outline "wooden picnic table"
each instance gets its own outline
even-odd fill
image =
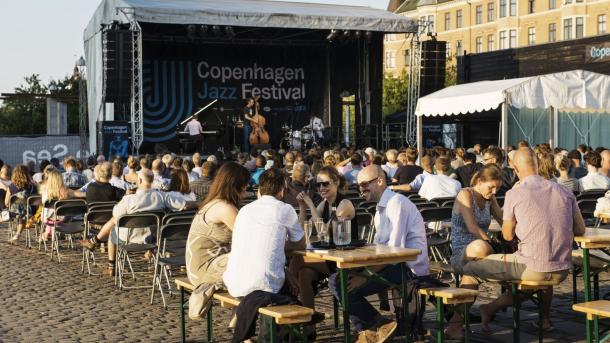
[[[593,228],[587,227],[585,233],[580,236],[575,236],[574,240],[579,244],[582,249],[583,259],[584,296],[586,303],[592,300],[591,292],[590,259],[590,253],[589,249],[601,249],[610,248],[610,230],[606,229]],[[586,319],[586,330],[587,340],[589,341],[591,333],[590,320]],[[593,321],[594,323],[594,329],[597,333],[598,325],[598,320],[596,316]]]
[[[294,254],[302,256],[308,261],[326,261],[335,263],[338,269],[340,285],[340,291],[341,303],[343,307],[344,342],[351,343],[351,336],[349,316],[349,302],[347,296],[347,279],[346,270],[353,268],[360,268],[379,265],[394,264],[401,264],[402,279],[400,292],[403,299],[403,304],[404,318],[408,323],[408,312],[406,288],[406,267],[405,262],[415,260],[422,252],[418,249],[392,247],[381,245],[369,245],[357,248],[350,250],[340,250],[336,249],[322,250],[303,250],[295,251]],[[406,337],[407,343],[410,339],[409,324],[408,324]]]

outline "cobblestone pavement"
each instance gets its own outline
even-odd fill
[[[175,295],[170,301],[174,307],[164,312],[157,296],[154,306],[149,304],[150,290],[140,289],[117,291],[111,278],[96,276],[87,276],[80,273],[80,255],[67,258],[64,263],[50,262],[49,256],[35,249],[27,249],[21,244],[12,246],[5,243],[4,228],[0,233],[0,287],[2,294],[0,301],[0,342],[180,342],[178,300]],[[571,276],[556,291],[552,314],[555,330],[545,335],[545,342],[584,342],[584,317],[571,311]],[[490,343],[511,341],[511,310],[498,315],[491,334],[481,334],[479,325],[473,324],[473,341]],[[328,319],[319,328],[319,342],[341,342],[341,334],[332,328],[332,302],[327,296],[318,300],[318,309],[326,313]],[[524,310],[521,314],[522,322],[522,342],[536,342],[536,332],[531,323],[536,320],[536,310],[530,302],[524,305]],[[226,328],[230,314],[225,309],[215,309],[214,333],[216,342],[230,342],[231,332]],[[187,334],[190,341],[204,342],[205,335],[204,322],[187,321]],[[480,301],[486,302],[499,292],[497,286],[484,286]],[[427,306],[426,327],[433,328],[433,307]],[[143,284],[150,282],[153,277],[149,274],[140,275]],[[602,281],[602,294],[610,290],[606,281]],[[602,274],[602,280],[608,279],[608,274]]]

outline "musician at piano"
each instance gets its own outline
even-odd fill
[[[251,125],[250,123],[253,118],[255,114],[255,102],[254,98],[248,98],[246,101],[246,105],[244,106],[243,111],[245,122],[243,128],[243,151],[248,152],[250,148],[249,145],[249,135],[251,131]]]
[[[303,130],[312,130],[315,135],[317,140],[321,141],[324,139],[323,132],[324,128],[325,128],[322,120],[313,113],[311,113],[309,119],[309,124],[303,127]]]
[[[190,139],[196,142],[196,149],[199,153],[203,153],[204,138],[203,140],[203,128],[202,124],[198,121],[197,116],[193,116],[193,117],[187,124],[185,128],[185,132],[188,132]]]

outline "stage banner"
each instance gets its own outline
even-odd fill
[[[164,44],[149,42],[144,47],[143,83],[144,97],[144,140],[150,143],[163,142],[174,138],[176,125],[213,100],[218,99],[214,107],[201,113],[200,121],[204,122],[218,117],[225,121],[242,114],[246,99],[253,96],[260,96],[261,111],[269,124],[267,128],[271,135],[278,135],[282,132],[273,132],[283,125],[299,128],[306,124],[309,113],[314,112],[321,117],[325,88],[325,51],[323,47],[287,46],[191,45],[174,43]]]
[[[128,122],[124,121],[104,121],[99,123],[99,128],[98,132],[102,135],[99,137],[103,140],[100,145],[102,148],[102,153],[109,160],[117,156],[126,159],[130,152],[129,146],[130,126]]]
[[[2,148],[0,155],[0,159],[12,166],[19,164],[27,164],[32,162],[37,166],[41,160],[49,160],[56,158],[61,161],[68,156],[74,156],[79,158],[88,156],[88,152],[81,153],[80,148],[80,137],[76,135],[59,135],[57,136],[4,136],[0,137],[0,145]]]

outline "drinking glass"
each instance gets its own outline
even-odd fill
[[[372,228],[370,224],[365,224],[363,225],[359,225],[358,228],[358,237],[360,240],[364,240],[368,242],[369,235]]]
[[[311,247],[310,240],[312,233],[313,225],[311,221],[312,220],[306,220],[303,225],[305,240],[307,248],[309,248]]]
[[[343,246],[351,244],[351,221],[347,220],[341,220],[339,221],[333,221],[333,241],[336,246]]]
[[[318,238],[320,242],[328,243],[327,238],[327,226],[322,218],[317,218],[314,223],[317,232]]]

